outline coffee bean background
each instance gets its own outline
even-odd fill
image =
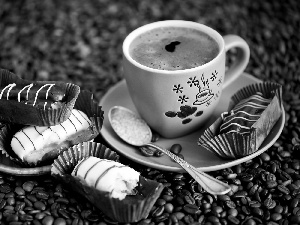
[[[172,0],[130,0],[126,1],[116,0],[91,0],[87,1],[73,0],[18,0],[10,1],[0,0],[0,67],[7,69],[27,79],[38,80],[57,80],[75,83],[95,93],[96,98],[100,99],[110,87],[123,78],[121,64],[121,50],[122,42],[128,33],[139,26],[159,20],[174,19],[190,20],[211,26],[222,34],[238,34],[250,44],[251,58],[246,71],[262,80],[278,82],[283,85],[284,106],[286,113],[286,121],[284,129],[277,142],[264,153],[254,159],[233,167],[210,173],[231,185],[232,191],[225,195],[213,196],[205,192],[186,174],[172,173],[144,167],[121,157],[121,161],[142,172],[143,176],[161,182],[165,185],[165,189],[153,208],[148,218],[138,222],[142,224],[241,224],[247,225],[264,224],[300,224],[300,96],[300,34],[300,3],[296,0],[275,1],[217,0]],[[73,193],[70,187],[64,187],[50,176],[34,177],[18,177],[2,173],[0,177],[0,216],[1,224],[102,224],[116,224],[79,196]],[[233,50],[228,58],[228,64],[236,57]]]

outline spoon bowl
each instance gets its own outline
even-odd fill
[[[108,114],[108,118],[111,125],[116,134],[125,142],[133,146],[141,147],[142,146],[147,146],[158,150],[164,153],[172,159],[177,163],[188,173],[208,192],[216,195],[220,195],[228,193],[231,189],[229,185],[199,170],[184,160],[179,157],[168,150],[160,147],[151,142],[152,137],[152,133],[151,129],[143,119],[136,114],[130,110],[124,107],[120,106],[114,106],[109,110]]]

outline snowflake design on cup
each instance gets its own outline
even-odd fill
[[[178,111],[168,111],[164,114],[171,119],[176,117],[182,119],[182,124],[186,124],[191,122],[193,117],[198,117],[203,114],[203,110],[198,110],[197,106],[204,105],[207,107],[215,100],[219,97],[220,92],[214,93],[210,87],[211,83],[216,82],[218,87],[222,81],[222,77],[218,77],[218,72],[215,70],[209,78],[205,78],[204,74],[202,74],[199,80],[196,76],[192,77],[189,77],[186,82],[189,88],[197,88],[198,92],[195,97],[195,100],[192,105],[187,105],[187,101],[191,98],[184,93],[184,86],[181,84],[174,84],[172,90],[178,96],[178,100],[182,106],[179,107]]]

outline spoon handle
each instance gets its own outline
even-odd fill
[[[199,170],[193,166],[166,149],[160,147],[151,143],[146,144],[146,145],[156,149],[164,153],[174,160],[176,162],[188,173],[208,192],[215,195],[222,195],[228,193],[231,189],[229,185],[205,173]]]

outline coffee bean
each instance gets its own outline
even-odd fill
[[[25,195],[25,193],[24,189],[18,186],[18,187],[15,188],[15,193],[18,195]]]
[[[293,215],[292,217],[291,215],[290,221],[291,223],[298,224],[300,223],[300,215]]]
[[[83,225],[83,221],[79,218],[76,218],[72,221],[72,225]],[[143,220],[141,221],[140,222],[141,225],[146,225],[150,223],[145,222],[143,222],[147,220]]]
[[[186,195],[185,194],[184,199],[186,202],[186,203],[191,204],[195,204],[195,200],[192,196],[188,195]]]
[[[255,208],[261,207],[261,203],[258,201],[250,201],[249,204],[250,207]]]
[[[33,210],[29,210],[28,213],[29,214],[33,215],[34,214],[40,213],[41,211],[42,210],[34,209]]]
[[[152,132],[152,135],[151,142],[156,142],[160,139],[160,135],[155,132]]]
[[[0,192],[6,194],[10,192],[11,192],[11,188],[9,184],[4,183],[0,185]]]
[[[57,203],[69,204],[69,200],[66,198],[60,197],[55,200]]]
[[[277,186],[278,190],[287,195],[288,194],[290,193],[289,189],[285,186],[283,185],[279,185]]]
[[[156,151],[156,149],[151,148],[147,146],[141,146],[143,147],[139,147],[139,149],[144,156],[150,157],[154,156],[154,154]]]
[[[210,216],[206,219],[209,221],[213,223],[213,224],[218,223],[219,223],[219,218],[218,218],[215,216]]]
[[[170,147],[170,151],[176,155],[177,155],[181,152],[182,148],[183,147],[179,144],[174,144]]]
[[[8,215],[6,218],[6,221],[9,222],[17,222],[18,220],[18,215],[14,214],[10,214],[12,215]]]
[[[30,181],[26,181],[22,186],[23,190],[25,190],[27,192],[31,192],[33,190],[34,186],[34,182]]]
[[[25,202],[17,202],[15,208],[16,211],[20,211],[24,209],[25,205],[26,205]]]
[[[185,215],[183,219],[183,221],[187,224],[191,224],[195,221],[193,217],[190,215]]]
[[[184,214],[181,210],[181,207],[180,210],[178,210],[174,209],[175,212],[171,214],[174,215],[176,217],[178,221],[182,220],[184,218],[185,214],[185,212]]]
[[[34,207],[35,208],[39,210],[45,210],[46,209],[46,205],[42,202],[40,201],[36,201],[36,203],[35,201],[33,205]]]
[[[266,184],[267,188],[271,189],[277,186],[277,182],[273,180],[268,180]]]
[[[53,225],[66,225],[66,220],[62,218],[56,218],[54,221]]]
[[[166,211],[168,213],[172,213],[174,208],[173,204],[169,203],[166,203],[164,206],[164,211]]]
[[[168,202],[172,201],[174,197],[171,195],[166,195],[168,194],[162,196],[162,198],[167,202]]]
[[[71,217],[66,209],[60,208],[58,210],[58,214],[62,217],[66,219],[70,219]],[[92,218],[92,216],[91,215],[93,214],[91,214],[86,217],[88,219]]]
[[[164,221],[168,219],[169,218],[169,214],[168,213],[164,213],[159,216],[154,217],[153,221],[154,219],[154,222],[159,223]]]
[[[166,201],[164,199],[161,198],[157,199],[157,200],[155,204],[159,206],[165,205],[166,203]]]
[[[187,204],[183,206],[183,210],[187,213],[192,214],[196,214],[200,212],[198,207],[196,205],[192,204]]]
[[[171,214],[170,217],[170,221],[173,223],[178,223],[179,220],[177,218],[175,214]]]
[[[229,215],[228,218],[229,222],[233,224],[240,224],[240,220],[235,217],[236,216]]]
[[[4,208],[4,210],[14,210],[14,206],[10,205],[6,205]]]
[[[180,205],[184,205],[185,203],[184,199],[182,197],[178,196],[176,196],[174,200],[175,200],[176,204]]]
[[[278,221],[282,219],[282,215],[279,213],[275,213],[271,214],[271,219],[274,221]]]
[[[32,215],[24,214],[19,214],[19,220],[24,221],[33,221],[33,216]]]
[[[42,223],[44,225],[52,225],[54,221],[54,217],[52,216],[47,216],[43,218]]]
[[[184,160],[184,155],[183,155],[179,153],[179,154],[176,155],[181,159]]]
[[[233,201],[229,200],[230,201],[225,201],[225,205],[229,208],[234,209],[232,208],[236,208],[236,205]]]
[[[7,198],[6,203],[7,201],[7,205],[15,205],[15,198],[14,197],[11,197]]]
[[[26,198],[23,199],[23,200],[26,206],[32,207],[33,205],[30,200],[29,200]]]
[[[223,212],[223,208],[220,206],[213,206],[212,208],[212,212],[218,214],[222,213]]]
[[[236,192],[233,196],[235,198],[241,198],[246,196],[249,194],[245,191],[240,191]]]
[[[31,201],[30,202],[34,203],[35,201],[36,203],[37,199],[34,195],[27,195],[27,199]]]
[[[295,198],[291,200],[290,207],[293,208],[297,207],[299,203],[299,198]]]
[[[233,208],[232,208],[227,211],[228,213],[228,215],[230,215],[234,217],[235,217],[239,214],[238,213],[237,209]]]
[[[276,206],[276,202],[272,199],[271,198],[267,198],[264,202],[264,204],[263,202],[264,206],[268,209],[271,209],[275,207]]]
[[[217,198],[218,196],[218,200],[225,201],[231,200],[229,199],[231,198],[227,195],[218,195]]]
[[[47,216],[44,212],[40,212],[35,214],[35,219],[40,220],[41,220],[46,216]]]
[[[244,182],[249,182],[253,180],[253,175],[251,174],[242,174],[240,179]]]
[[[164,209],[164,206],[160,206],[158,207],[152,212],[152,216],[154,217],[158,217],[162,215],[164,211],[165,207]]]
[[[252,211],[253,214],[260,217],[264,214],[264,211],[260,208],[253,208]]]
[[[295,207],[292,211],[293,215],[300,215],[300,207]]]

